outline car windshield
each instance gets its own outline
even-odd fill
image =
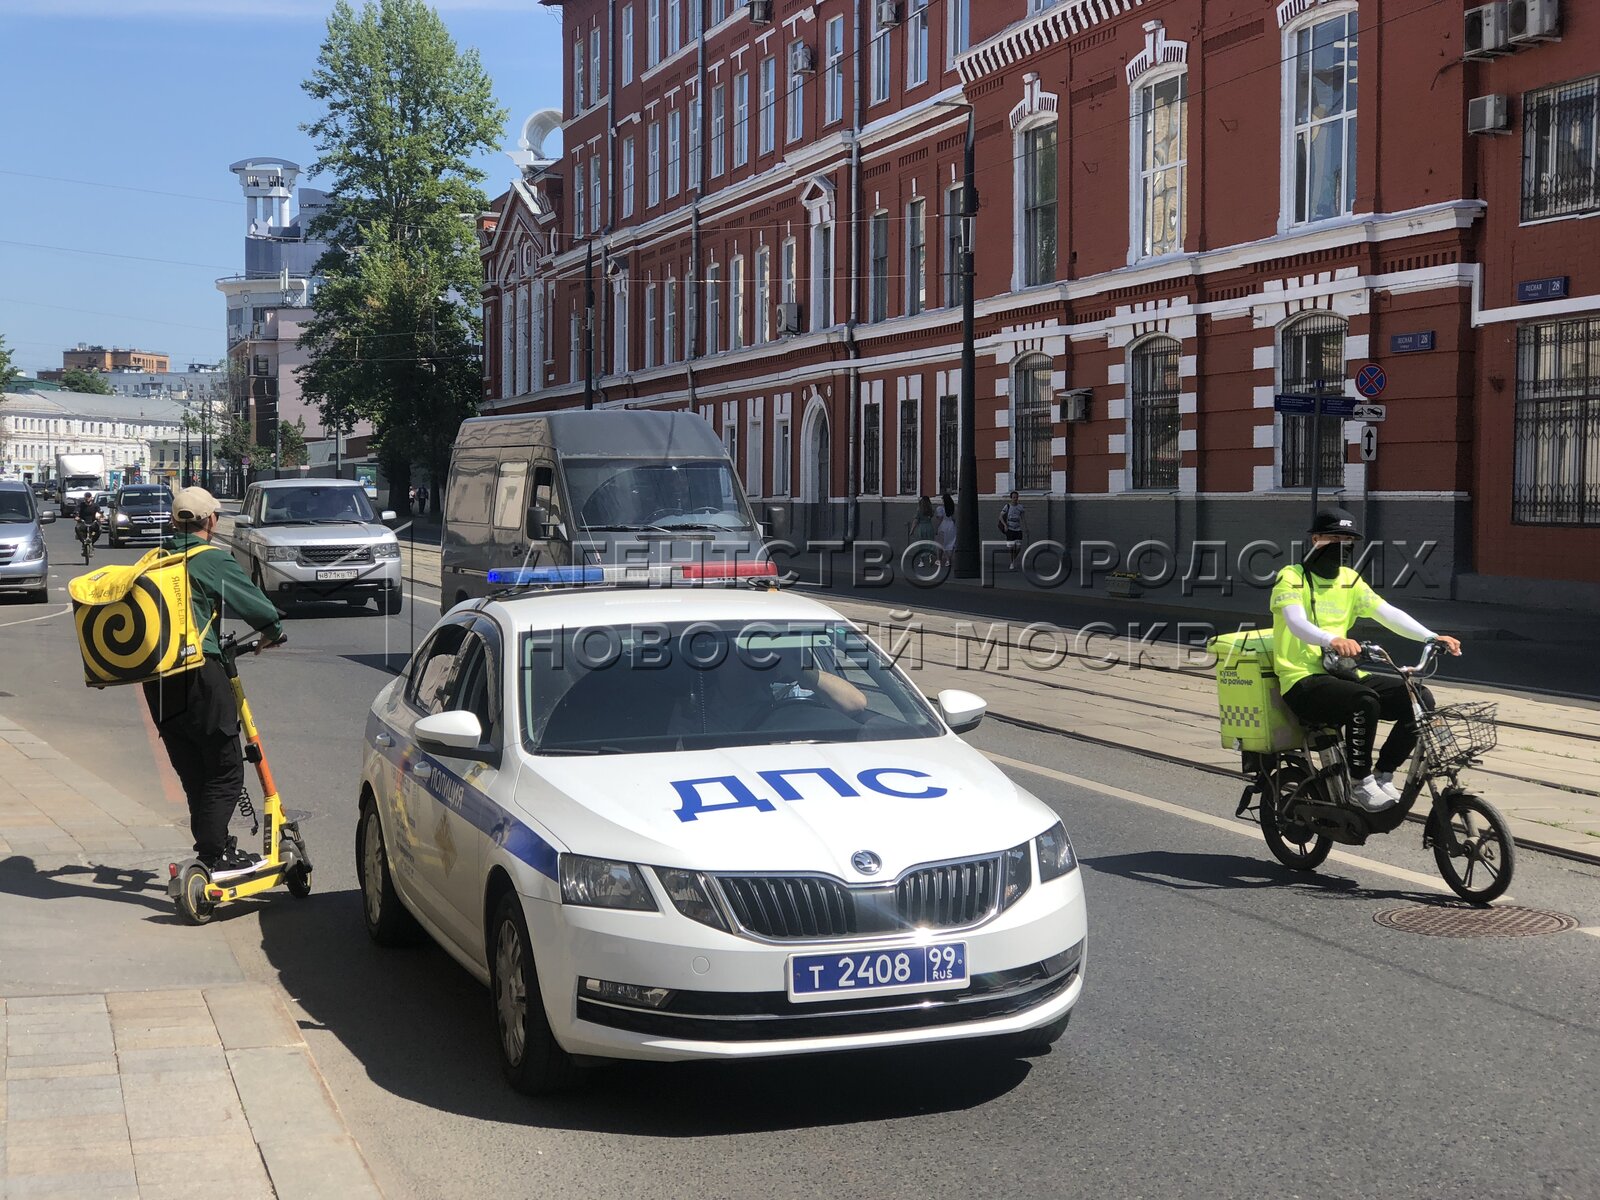
[[[30,521],[35,518],[29,495],[20,489],[0,489],[0,522],[11,522]]]
[[[525,742],[533,753],[549,755],[601,755],[687,751],[736,746],[887,741],[938,736],[942,731],[929,706],[886,656],[860,632],[843,623],[693,623],[530,631],[521,639],[521,704]]]
[[[563,460],[571,500],[579,528],[750,530],[753,526],[728,463],[716,460],[652,460],[568,457]]]
[[[171,494],[165,487],[147,486],[124,488],[120,494],[120,504],[128,504],[149,505],[154,504],[171,505]]]
[[[265,490],[262,525],[283,525],[352,522],[373,522],[373,511],[361,487],[341,486],[304,486],[292,488]]]

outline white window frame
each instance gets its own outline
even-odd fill
[[[647,56],[646,54],[647,69],[656,66],[661,60],[661,0],[648,0]]]
[[[680,193],[681,170],[681,136],[682,116],[680,110],[674,109],[667,116],[666,193],[667,197],[675,197]]]
[[[759,118],[758,153],[764,155],[773,153],[776,143],[776,120],[777,88],[776,57],[763,58],[759,66],[759,86],[758,90]]]
[[[1281,184],[1279,232],[1346,218],[1355,212],[1355,185],[1358,173],[1351,147],[1359,148],[1359,48],[1360,26],[1355,0],[1329,0],[1311,8],[1300,17],[1284,25],[1281,31],[1281,113]],[[1300,35],[1328,22],[1355,21],[1357,46],[1357,106],[1336,116],[1302,126],[1298,123],[1296,104],[1300,57],[1297,48]],[[1299,194],[1298,147],[1302,131],[1329,126],[1342,123],[1339,211],[1325,216],[1301,218],[1297,215]]]
[[[678,362],[679,353],[678,284],[676,279],[669,275],[664,284],[662,334],[663,362],[669,364]]]
[[[1130,198],[1130,232],[1129,263],[1183,252],[1186,238],[1187,210],[1187,157],[1189,145],[1187,71],[1185,67],[1161,72],[1150,72],[1138,80],[1131,93]],[[1155,89],[1178,81],[1182,90],[1178,159],[1153,170],[1148,163],[1147,154],[1150,142],[1146,132],[1147,115],[1154,110],[1153,101]],[[1152,188],[1158,176],[1175,174],[1178,199],[1178,225],[1175,248],[1157,250],[1151,249],[1149,217]]]
[[[928,14],[928,0],[904,0],[907,9],[904,24],[906,32],[906,80],[905,87],[907,91],[924,84],[928,81],[930,69],[930,36]]]
[[[514,335],[506,296],[503,292],[495,309],[500,325],[500,394],[502,398],[507,398],[515,394],[514,364]]]
[[[801,140],[804,134],[804,116],[805,74],[795,69],[793,48],[797,43],[790,43],[788,83],[786,105],[786,144]]]
[[[697,190],[701,182],[701,153],[702,147],[700,106],[697,99],[689,101],[688,136],[688,189]]]
[[[739,72],[733,79],[733,166],[737,168],[747,165],[750,153],[749,116],[750,81],[748,72]]]
[[[706,294],[705,306],[706,318],[704,323],[705,337],[705,354],[709,356],[719,353],[720,341],[721,303],[720,289],[721,281],[721,269],[719,264],[711,263],[706,268],[704,283]]]
[[[623,139],[621,147],[622,169],[622,216],[625,218],[634,216],[635,206],[635,148],[634,139],[630,136]]]
[[[591,234],[598,232],[602,224],[601,185],[601,170],[602,160],[597,157],[590,160],[590,198],[589,209],[590,215],[589,230]]]
[[[884,430],[881,401],[877,399],[863,399],[861,403],[861,432],[859,452],[858,477],[860,484],[859,496],[880,497],[884,496],[883,465],[884,454],[883,450]],[[876,419],[877,437],[876,488],[867,488],[868,467],[869,463],[867,430],[869,423],[869,413]]]
[[[971,47],[971,0],[944,0],[947,12],[946,59],[948,64],[953,64],[956,58]]]
[[[772,296],[771,257],[771,248],[764,244],[758,248],[755,258],[753,339],[756,344],[764,344],[772,340],[771,300]]]
[[[812,226],[812,263],[811,328],[818,331],[834,325],[834,273],[836,269],[835,227],[832,220],[816,220]]]
[[[889,319],[889,263],[890,225],[888,211],[880,209],[871,214],[868,224],[868,298],[867,317],[868,323],[875,323]]]
[[[605,79],[603,68],[601,32],[597,25],[589,33],[590,87],[592,100],[596,103],[606,94]]]
[[[772,495],[781,497],[791,495],[791,422],[789,417],[785,416],[776,419],[773,424],[773,462],[774,466],[772,490]]]
[[[780,260],[780,276],[781,302],[789,304],[798,303],[798,242],[796,238],[790,237],[783,242]]]
[[[1046,414],[1050,414],[1053,397],[1050,377],[1053,373],[1053,359],[1041,352],[1031,352],[1018,357],[1008,372],[1010,380],[1009,398],[1011,441],[1008,466],[1012,489],[1035,495],[1049,493],[1049,482],[1043,490],[1035,487],[1023,488],[1019,482],[1021,454],[1022,406],[1025,400],[1023,378],[1025,372],[1036,379],[1036,373],[1042,365],[1045,372],[1041,409]],[[1050,421],[1044,423],[1044,456],[1050,466],[1046,472],[1047,480],[1053,472],[1055,456]]]
[[[920,497],[923,478],[923,423],[921,419],[924,406],[920,396],[907,395],[900,398],[896,406],[896,437],[895,494],[915,498]],[[902,486],[906,465],[904,441],[905,420],[908,410],[912,415],[916,433],[913,464],[915,478],[909,491]]]
[[[656,309],[657,285],[652,281],[644,289],[643,304],[644,308],[643,319],[643,369],[648,370],[656,367],[656,340],[657,330]]]
[[[629,288],[627,275],[623,272],[613,282],[613,374],[626,375],[629,369]]]
[[[714,178],[721,176],[725,169],[725,127],[726,123],[725,100],[726,86],[720,84],[711,88],[710,175]]]
[[[1060,132],[1055,114],[1040,114],[1023,122],[1014,133],[1015,166],[1014,171],[1014,262],[1013,291],[1055,283],[1060,270]],[[1030,206],[1028,190],[1028,143],[1032,134],[1047,129],[1056,132],[1056,239],[1055,262],[1048,278],[1036,283],[1030,282],[1032,261],[1027,217]]]
[[[667,57],[671,57],[682,47],[683,41],[681,0],[666,0],[666,33]],[[691,6],[698,0],[690,0]]]
[[[946,307],[953,307],[962,302],[961,289],[965,282],[962,272],[960,253],[965,244],[962,209],[964,184],[958,183],[946,188],[944,193],[946,209],[943,222],[944,286],[944,302]]]
[[[654,207],[661,202],[661,130],[659,122],[651,122],[647,129],[647,207]]]
[[[586,185],[586,165],[581,161],[575,161],[574,165],[573,230],[574,239],[580,239],[585,235],[586,223],[585,204],[587,192]]]
[[[927,241],[926,198],[916,197],[907,203],[906,212],[905,271],[906,279],[905,312],[907,316],[916,316],[927,309]]]
[[[620,69],[621,83],[625,85],[632,83],[634,76],[634,9],[632,4],[623,5],[620,16],[621,28],[621,52]]]
[[[731,351],[743,350],[746,345],[743,323],[746,285],[746,263],[743,255],[736,255],[731,260],[729,277],[728,346]]]
[[[575,115],[584,111],[586,107],[585,76],[585,47],[581,34],[573,45],[573,72],[572,93],[573,111]]]
[[[891,35],[892,27],[887,28],[880,26],[878,19],[878,6],[874,2],[871,6],[872,16],[869,28],[871,43],[869,55],[870,77],[869,104],[886,103],[892,90],[892,66],[893,60]]]
[[[845,55],[845,25],[843,16],[836,16],[827,21],[825,27],[824,110],[824,125],[841,121],[843,117],[843,63]]]

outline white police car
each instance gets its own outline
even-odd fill
[[[982,700],[947,690],[931,705],[877,647],[837,613],[814,600],[776,592],[588,589],[535,592],[462,604],[440,619],[399,679],[378,695],[368,719],[357,847],[366,928],[381,945],[405,941],[421,926],[492,991],[499,1046],[510,1082],[528,1092],[568,1083],[580,1058],[691,1059],[790,1054],[1006,1035],[1012,1049],[1043,1048],[1061,1035],[1082,989],[1086,928],[1083,890],[1072,847],[1059,818],[956,736],[982,720]]]

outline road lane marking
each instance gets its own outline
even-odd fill
[[[1248,826],[1237,819],[1230,820],[1086,778],[984,751],[986,757],[999,765],[1034,774],[1176,816],[1221,830],[1258,840],[1259,834],[1253,825]],[[1440,879],[1336,849],[1329,855],[1330,859],[1346,865],[1379,873],[1445,894],[1455,895]]]
[[[50,612],[40,615],[22,619],[0,623],[1,628],[36,622],[59,616],[71,611],[69,605]]]
[[[1594,926],[1592,927],[1581,927],[1577,929],[1577,932],[1595,937],[1600,939],[1600,926]]]

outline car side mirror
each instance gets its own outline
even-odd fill
[[[431,715],[418,720],[414,727],[414,735],[418,744],[424,749],[452,757],[478,758],[483,737],[482,725],[474,713],[464,710],[452,710]]]
[[[936,699],[942,716],[953,732],[960,734],[976,728],[984,718],[987,708],[986,701],[973,693],[955,689],[947,689],[939,692]]]
[[[42,524],[50,524],[56,521],[56,515],[52,512],[40,512],[38,515],[38,521]]]
[[[254,518],[245,514],[240,514],[234,517],[234,524],[236,528],[248,528],[254,525]]]
[[[395,511],[385,509],[380,514],[380,521],[384,523],[391,523],[397,520],[397,515]]]

